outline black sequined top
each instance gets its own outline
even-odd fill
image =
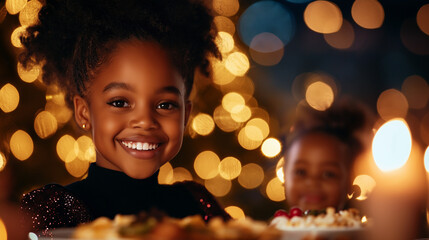
[[[81,223],[89,222],[101,216],[112,218],[117,214],[133,214],[154,209],[164,212],[170,217],[179,218],[200,214],[207,222],[212,217],[219,216],[226,220],[230,217],[220,206],[212,195],[200,184],[190,181],[181,182],[170,185],[162,185],[158,183],[158,172],[146,179],[133,179],[122,172],[101,168],[94,163],[90,166],[87,179],[64,186],[56,184],[50,184],[25,194],[22,199],[21,208],[32,221],[34,231],[46,232],[50,229],[65,227],[74,227]]]

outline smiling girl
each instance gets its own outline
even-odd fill
[[[68,104],[73,109],[76,122],[84,131],[90,132],[96,149],[96,162],[90,165],[87,178],[66,186],[50,184],[24,195],[21,208],[32,218],[34,231],[62,227],[72,227],[102,216],[112,218],[118,214],[130,214],[157,209],[172,217],[181,218],[199,213],[206,221],[215,216],[230,218],[205,188],[193,182],[183,182],[172,185],[160,185],[157,180],[159,168],[176,156],[181,147],[185,128],[191,109],[191,103],[188,98],[192,87],[195,69],[208,74],[208,56],[220,57],[214,41],[217,32],[212,28],[213,18],[203,4],[189,0],[111,0],[47,0],[39,14],[39,20],[37,24],[28,28],[21,40],[25,48],[19,60],[24,66],[43,64],[43,81],[48,84],[56,84],[65,91]]]

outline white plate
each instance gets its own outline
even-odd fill
[[[71,237],[73,233],[74,229],[75,228],[60,228],[56,229],[48,231],[48,234],[45,236],[38,237],[39,234],[31,233],[29,233],[29,240],[72,240],[73,238]]]
[[[297,228],[299,229],[282,230],[282,236],[281,240],[298,240],[305,239],[305,237],[320,237],[324,239],[324,240],[345,239],[351,240],[364,239],[363,237],[365,233],[364,229],[360,228],[338,228],[334,229],[324,228]]]

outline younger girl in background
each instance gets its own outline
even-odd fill
[[[20,62],[25,66],[43,63],[43,81],[48,84],[56,84],[65,91],[68,104],[73,108],[76,122],[84,131],[90,132],[96,149],[96,162],[91,165],[86,179],[65,186],[50,184],[24,195],[21,208],[31,217],[34,230],[43,230],[62,227],[72,227],[102,216],[112,218],[118,214],[134,214],[155,208],[176,219],[198,214],[208,221],[212,216],[229,217],[210,193],[202,186],[193,182],[184,182],[171,185],[160,185],[157,180],[159,168],[174,157],[180,151],[185,128],[191,109],[191,104],[188,98],[192,88],[195,69],[208,75],[209,56],[220,57],[214,41],[217,32],[213,29],[213,18],[206,7],[197,1],[183,0],[47,0],[39,14],[39,20],[36,25],[29,27],[21,39],[25,49],[20,56]]]
[[[351,193],[352,183],[352,167],[357,157],[363,151],[366,144],[364,140],[371,140],[363,136],[370,136],[372,127],[368,110],[358,103],[350,101],[344,101],[336,103],[325,111],[318,111],[304,105],[297,111],[298,115],[285,144],[284,156],[285,162],[283,167],[284,171],[286,200],[289,207],[298,207],[302,210],[322,210],[328,207],[333,207],[338,211],[346,208],[348,199],[346,194]]]

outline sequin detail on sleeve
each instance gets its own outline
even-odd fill
[[[79,224],[91,221],[92,219],[91,215],[80,199],[79,199],[60,185],[54,184],[44,186],[43,188],[34,190],[24,195],[21,204],[21,208],[25,215],[32,220],[33,231],[44,233],[51,229],[65,227],[73,227]]]

